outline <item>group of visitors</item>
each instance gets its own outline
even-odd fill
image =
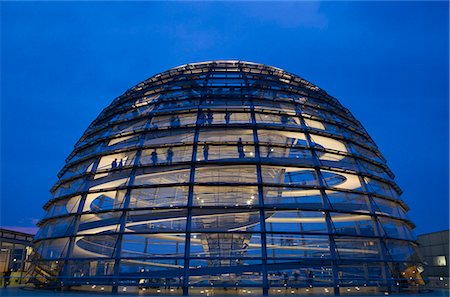
[[[301,274],[299,270],[295,270],[292,274],[293,279],[294,283],[289,284],[289,280],[290,278],[287,272],[283,272],[282,277],[283,275],[283,282],[284,286],[293,285],[298,285],[300,282],[301,278]],[[304,278],[308,287],[313,287],[313,284],[315,276],[313,271],[309,269],[307,269],[303,278]]]
[[[214,117],[214,115],[209,109],[206,114],[202,112],[200,114],[198,120],[198,124],[201,125],[205,125],[207,122],[209,126],[210,125],[213,123]]]
[[[118,161],[117,163],[117,158],[116,158],[112,161],[111,165],[111,169],[120,168],[118,167],[123,167],[124,164],[123,159],[120,159],[119,163]]]
[[[245,158],[244,143],[243,145],[242,138],[239,138],[238,142],[237,143],[237,149],[239,156],[239,158]],[[169,147],[166,152],[166,164],[173,164],[174,152],[172,147]],[[150,157],[152,165],[157,165],[159,161],[159,158],[157,149],[156,148],[151,152]],[[209,157],[209,150],[210,146],[208,144],[204,144],[203,147],[203,156],[205,161],[207,161]],[[122,167],[123,165],[122,158],[118,164],[116,159],[111,163],[111,168],[113,168]]]
[[[246,157],[244,146],[242,139],[243,138],[239,138],[237,142],[237,149],[238,155],[240,159]],[[174,152],[172,147],[169,147],[166,152],[166,164],[172,164],[174,156]],[[123,159],[118,160],[117,158],[112,161],[111,165],[111,169],[119,168],[124,166],[124,162]],[[157,149],[154,149],[151,154],[151,159],[152,165],[156,165],[159,160]],[[206,162],[209,158],[209,153],[210,145],[204,144],[202,149],[203,151],[203,157]],[[266,147],[267,151],[266,156],[269,159],[274,151],[273,146],[270,139]],[[304,158],[305,156],[305,152],[302,152]]]
[[[206,113],[202,112],[200,114],[198,119],[198,123],[199,125],[203,125],[207,124],[209,125],[213,124],[214,118],[214,114],[209,109]],[[226,124],[228,125],[230,122],[232,113],[228,111],[226,111],[224,115],[224,119]]]
[[[200,114],[198,120],[198,124],[201,125],[206,125],[206,124],[210,125],[213,123],[214,119],[214,113],[210,110],[209,109],[206,113],[202,112]],[[169,120],[170,127],[172,128],[176,128],[181,126],[181,121],[179,116],[177,115],[172,115]],[[224,115],[224,119],[226,124],[230,124],[232,112],[226,111]],[[155,123],[152,124],[152,129],[158,129],[158,125]]]
[[[170,122],[170,127],[173,128],[180,127],[181,124],[180,119],[178,115],[173,115],[172,117],[171,115]]]
[[[240,137],[237,143],[237,149],[239,157],[240,158],[245,158],[245,154],[244,145],[241,138]],[[204,144],[203,149],[203,156],[205,161],[208,161],[209,155],[209,146],[208,144]]]
[[[210,110],[209,109],[205,112],[201,112],[199,115],[198,120],[198,124],[200,125],[204,125],[208,124],[209,125],[213,124],[214,120],[214,113]],[[169,120],[171,129],[172,128],[176,128],[181,126],[181,121],[179,116],[177,115],[172,115]],[[292,120],[290,116],[283,114],[282,116],[281,114],[280,122],[284,125],[288,124],[291,120]],[[228,111],[225,111],[224,118],[226,125],[230,124],[231,118],[232,113]],[[152,126],[153,129],[158,129],[158,125],[155,123],[153,123]]]
[[[166,163],[168,164],[172,164],[174,155],[174,151],[173,151],[172,147],[169,147],[166,152]],[[154,165],[158,164],[159,159],[158,158],[158,154],[157,149],[154,149],[150,155],[151,159],[152,165]]]

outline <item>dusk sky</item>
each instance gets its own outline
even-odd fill
[[[79,137],[100,112],[127,89],[157,73],[182,64],[219,59],[232,59],[256,62],[275,66],[298,75],[317,85],[339,100],[361,122],[383,153],[396,176],[395,180],[404,192],[402,197],[411,208],[409,216],[416,225],[416,234],[448,229],[449,213],[449,61],[448,2],[360,2],[53,2],[1,2],[1,226],[32,227],[44,214],[42,207],[51,197],[49,190],[57,180],[57,175]]]

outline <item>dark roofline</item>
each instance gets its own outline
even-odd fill
[[[436,233],[441,233],[445,232],[449,233],[450,231],[450,229],[446,229],[439,231],[435,231],[427,233],[425,233],[417,235],[417,237],[430,235]]]
[[[0,228],[0,232],[4,232],[13,233],[13,234],[29,236],[34,237],[35,235],[36,234],[27,233],[13,230],[1,227]]]

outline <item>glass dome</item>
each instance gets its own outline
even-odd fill
[[[376,145],[359,122],[337,100],[306,80],[277,68],[254,63],[228,60],[183,65],[156,75],[135,86],[113,101],[88,128],[76,145],[58,176],[59,180],[51,190],[53,197],[44,207],[48,214],[39,223],[40,230],[35,239],[34,269],[39,285],[77,286],[90,290],[137,291],[158,294],[274,294],[341,293],[373,290],[390,291],[420,283],[416,245],[411,230],[415,226],[405,215],[408,208],[400,198],[401,192]]]

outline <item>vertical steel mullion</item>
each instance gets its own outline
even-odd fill
[[[240,70],[246,86],[246,90],[245,95],[241,87],[241,98],[244,103],[244,95],[247,96],[250,103],[250,110],[252,122],[252,126],[254,143],[255,157],[257,161],[256,167],[257,171],[259,215],[260,219],[261,244],[262,262],[263,292],[263,296],[268,296],[269,292],[268,276],[267,261],[267,238],[266,236],[264,196],[263,193],[264,189],[262,185],[263,184],[259,140],[258,138],[256,118],[254,104],[254,99],[248,95],[251,87],[246,74],[242,71],[242,67],[239,65]]]
[[[199,133],[200,127],[198,123],[200,115],[203,111],[201,107],[205,98],[205,89],[207,85],[211,72],[208,72],[205,77],[201,91],[199,103],[197,110],[197,116],[194,134],[192,154],[190,169],[189,186],[188,190],[187,213],[186,221],[185,240],[184,270],[183,273],[183,282],[182,286],[183,296],[189,296],[189,289],[190,281],[189,283],[190,255],[191,232],[192,222],[193,192],[194,188],[195,176],[197,154]],[[209,96],[207,93],[206,97],[208,97]]]
[[[150,113],[146,124],[144,130],[140,136],[140,140],[138,145],[136,149],[135,159],[129,176],[128,187],[125,194],[122,205],[122,212],[119,224],[120,224],[119,229],[118,235],[116,240],[114,260],[113,276],[112,287],[112,293],[118,293],[118,285],[120,270],[120,263],[122,251],[123,243],[123,233],[125,229],[127,214],[128,216],[128,211],[126,210],[129,206],[131,195],[131,190],[130,188],[134,183],[136,172],[139,166],[140,158],[142,153],[142,149],[145,139],[146,134],[150,127],[153,116],[153,113]]]
[[[185,244],[184,267],[183,278],[183,282],[182,287],[184,297],[185,296],[189,295],[189,278],[190,256],[190,245],[192,221],[193,192],[194,188],[196,163],[198,144],[199,130],[198,121],[200,114],[203,110],[199,107],[197,113],[197,122],[196,127],[194,132],[194,136],[192,154],[190,169],[189,185],[188,192],[187,209]]]
[[[309,147],[314,164],[314,169],[320,188],[320,192],[323,208],[324,206],[325,217],[329,242],[330,253],[332,260],[333,283],[334,295],[340,295],[339,284],[339,269],[338,265],[339,257],[334,238],[334,227],[331,218],[330,214],[330,210],[332,210],[332,206],[324,189],[327,186],[324,182],[323,177],[319,168],[320,166],[320,161],[312,144],[313,142],[310,135],[309,130],[306,124],[302,115],[301,116],[301,111],[297,110],[297,116],[299,117],[307,142],[308,147]]]
[[[254,107],[253,99],[250,99],[250,106],[253,130],[254,147],[255,151],[255,157],[257,161],[257,173],[259,209],[260,226],[261,236],[262,267],[263,285],[263,296],[268,296],[269,290],[268,282],[267,259],[267,240],[266,236],[264,196],[263,193],[264,189],[262,185],[263,183],[262,174],[262,170],[260,154],[260,149],[259,142],[256,125],[256,119]]]

